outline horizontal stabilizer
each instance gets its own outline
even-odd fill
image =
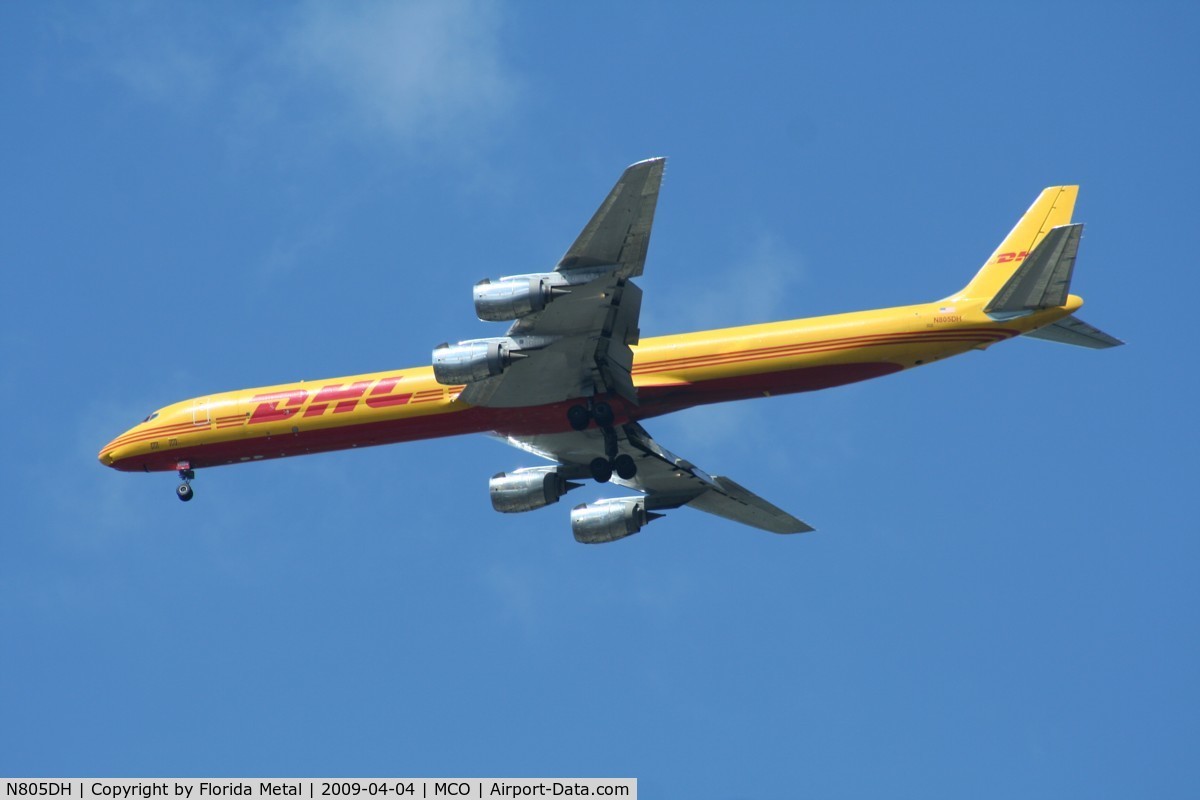
[[[1068,344],[1096,349],[1104,349],[1123,345],[1124,342],[1103,332],[1074,316],[1069,316],[1048,326],[1029,332],[1027,336]]]
[[[1062,306],[1066,303],[1075,261],[1083,228],[1082,223],[1055,227],[1042,239],[1012,276],[984,309],[988,314],[1012,314]]]

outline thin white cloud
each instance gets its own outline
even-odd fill
[[[468,134],[481,134],[502,115],[515,96],[514,82],[500,56],[498,6],[472,0],[346,5],[315,3],[304,6],[281,45],[282,60],[300,76],[332,89],[353,113],[357,124],[407,140],[430,140],[465,128]]]
[[[544,623],[537,597],[545,588],[541,579],[535,572],[527,568],[506,563],[495,563],[486,568],[482,582],[489,588],[497,602],[498,613],[505,622],[520,628],[527,636],[535,633]]]
[[[268,251],[257,264],[255,275],[261,281],[273,281],[294,272],[309,261],[310,254],[317,251],[336,239],[336,226],[327,219],[322,219],[297,231],[289,229],[287,235],[279,235],[271,241]]]
[[[644,304],[645,331],[671,333],[774,321],[798,317],[799,304],[791,301],[796,295],[804,274],[800,258],[775,236],[763,233],[754,238],[744,252],[726,263],[708,265],[707,280],[690,280],[684,285],[676,283],[669,287],[670,301],[660,295],[648,296]]]
[[[155,4],[133,2],[127,4],[59,9],[58,21],[61,34],[81,43],[97,72],[114,78],[135,97],[180,111],[191,109],[211,96],[219,89],[221,66],[217,51],[205,43],[220,39],[194,7],[169,8]]]
[[[65,28],[93,51],[99,69],[125,85],[133,96],[188,114],[204,114],[209,124],[242,144],[248,139],[282,139],[263,136],[263,129],[286,125],[288,139],[298,131],[341,138],[384,139],[388,144],[459,147],[490,138],[517,98],[517,80],[502,56],[500,6],[473,0],[416,0],[404,3],[306,4],[282,7],[269,13],[228,16],[202,6],[181,9],[157,4],[121,5],[89,13],[73,13]]]
[[[109,65],[113,74],[140,94],[156,102],[187,105],[210,94],[217,80],[216,65],[200,54],[169,47],[158,41],[147,44],[150,49],[138,51],[130,50],[116,55]]]

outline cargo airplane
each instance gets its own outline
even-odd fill
[[[1078,186],[1046,188],[970,282],[954,295],[930,303],[642,339],[638,324],[643,292],[632,280],[642,274],[666,159],[656,158],[630,165],[558,264],[550,271],[484,280],[474,286],[474,307],[480,320],[511,323],[505,335],[439,345],[431,352],[433,365],[212,394],[165,406],[103,447],[100,463],[122,471],[179,472],[178,499],[192,500],[195,469],[474,432],[487,432],[553,463],[498,473],[489,482],[491,503],[500,512],[526,512],[552,504],[586,479],[623,486],[639,494],[578,505],[569,515],[576,540],[586,543],[608,542],[632,535],[667,510],[688,506],[775,533],[802,533],[813,528],[727,477],[710,474],[657,443],[641,424],[649,418],[697,405],[823,389],[896,373],[1023,335],[1094,348],[1113,347],[1122,343],[1073,316],[1083,301],[1068,291],[1083,226],[1070,223]]]

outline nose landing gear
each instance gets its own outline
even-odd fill
[[[178,498],[184,502],[190,501],[194,495],[190,482],[195,476],[189,462],[180,462],[177,466],[178,473],[183,482],[177,487],[176,492]]]

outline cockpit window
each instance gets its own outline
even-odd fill
[[[143,421],[143,423],[148,422],[154,419],[159,416],[159,412],[156,411],[148,415]]]

